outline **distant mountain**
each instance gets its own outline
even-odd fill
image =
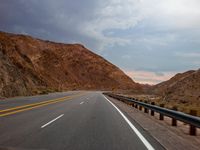
[[[152,91],[157,94],[163,96],[164,99],[169,101],[171,100],[175,100],[183,103],[188,102],[199,101],[200,103],[200,69],[198,70],[193,70],[182,73],[179,73],[177,74],[169,80],[156,85],[152,87]]]
[[[140,86],[134,82],[118,68],[100,56],[92,52],[86,48],[82,45],[78,44],[67,44],[57,43],[36,39],[29,36],[21,35],[16,35],[8,33],[0,32],[0,96],[8,97],[22,95],[29,95],[43,91],[47,90],[53,90],[57,91],[62,90],[102,90],[125,89],[132,89],[137,88]]]

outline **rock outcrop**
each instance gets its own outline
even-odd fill
[[[8,33],[0,32],[0,96],[10,97],[14,96],[25,95],[31,95],[48,89],[57,91],[68,90],[102,90],[125,89],[133,89],[140,86],[134,82],[118,68],[100,56],[92,52],[86,48],[82,45],[78,44],[68,44],[58,43],[36,39],[29,36],[21,35],[17,35]]]

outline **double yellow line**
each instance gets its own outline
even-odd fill
[[[28,110],[30,110],[36,108],[37,108],[51,104],[57,103],[60,102],[67,100],[69,100],[76,97],[79,97],[85,94],[83,93],[81,93],[76,95],[70,96],[68,96],[60,98],[49,100],[48,100],[41,102],[29,104],[15,107],[3,110],[0,110],[0,117],[7,116],[13,114],[14,114]]]

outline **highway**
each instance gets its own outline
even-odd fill
[[[52,150],[143,150],[147,149],[151,150],[156,149],[164,149],[161,145],[138,124],[121,110],[114,105],[111,101],[100,92],[86,92],[80,91],[78,92],[70,92],[56,93],[45,95],[12,98],[0,101],[0,149],[15,150],[43,150],[47,149]]]

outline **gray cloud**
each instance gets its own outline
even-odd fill
[[[0,10],[0,17],[1,21],[0,25],[0,29],[6,31],[18,33],[24,33],[32,35],[38,37],[46,39],[64,42],[81,42],[86,44],[93,48],[96,47],[94,43],[98,44],[96,40],[88,36],[81,33],[82,28],[82,24],[83,24],[94,17],[95,8],[97,3],[92,0],[87,0],[87,2],[79,0],[80,1],[67,0],[69,1],[61,0],[57,1],[51,0],[45,0],[41,1],[37,0],[29,0],[31,1],[21,0],[16,1],[10,0],[5,1],[1,1]]]
[[[17,33],[29,34],[36,37],[60,42],[71,43],[82,43],[99,54],[106,57],[109,60],[123,69],[131,71],[136,70],[147,71],[155,73],[160,73],[156,75],[161,75],[167,72],[173,72],[173,73],[190,69],[196,69],[200,66],[199,58],[196,54],[200,54],[200,19],[200,4],[199,0],[168,0],[164,1],[156,0],[151,0],[147,1],[141,0],[78,0],[30,0],[6,0],[0,2],[0,30]]]

